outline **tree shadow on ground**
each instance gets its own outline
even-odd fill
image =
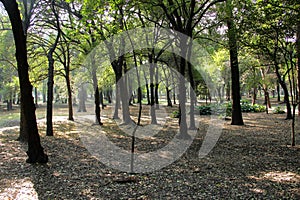
[[[253,127],[248,125],[237,128],[226,123],[222,134],[213,150],[203,159],[199,159],[197,154],[202,143],[209,120],[203,120],[198,134],[189,149],[181,158],[165,168],[151,173],[131,175],[109,168],[100,162],[87,151],[80,140],[79,131],[83,130],[81,126],[91,126],[92,123],[72,122],[61,121],[54,124],[55,130],[55,137],[44,137],[45,128],[43,123],[39,125],[42,137],[43,145],[51,161],[45,165],[33,165],[25,163],[26,157],[26,145],[21,145],[16,140],[18,131],[13,129],[0,133],[1,171],[0,198],[3,193],[14,199],[22,192],[21,188],[25,188],[24,193],[36,192],[36,198],[43,199],[169,199],[260,199],[300,199],[300,193],[300,163],[299,159],[300,153],[299,146],[292,148],[286,145],[284,138],[289,137],[289,125],[284,121],[278,120],[278,132],[274,127],[274,116],[265,116],[264,122],[252,121],[257,114],[249,114],[246,118],[246,124],[252,123]],[[127,139],[119,138],[119,142],[129,143]],[[127,181],[126,177],[134,177],[134,181]],[[264,126],[273,128],[263,128]],[[286,129],[285,133],[281,129]]]

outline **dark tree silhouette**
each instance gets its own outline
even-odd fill
[[[235,26],[233,21],[233,17],[231,1],[227,0],[226,5],[227,3],[227,11],[228,11],[227,15],[228,37],[229,41],[230,57],[231,75],[232,83],[232,117],[231,124],[234,125],[242,125],[244,124],[242,116],[240,101],[240,87],[238,59],[238,51],[237,46],[236,31]]]
[[[44,152],[42,147],[40,143],[40,137],[38,133],[37,122],[36,124],[35,107],[34,100],[32,95],[32,91],[33,87],[30,82],[29,77],[28,71],[29,67],[27,56],[26,38],[23,30],[22,21],[20,16],[20,12],[16,0],[0,0],[3,4],[8,14],[10,19],[15,42],[16,52],[16,56],[18,71],[20,85],[21,97],[21,104],[26,112],[24,112],[24,118],[26,125],[25,130],[28,134],[28,150],[27,152],[28,158],[25,162],[32,163],[44,163],[48,162],[48,156]]]

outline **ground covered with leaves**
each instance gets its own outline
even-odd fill
[[[229,121],[225,122],[221,136],[212,151],[206,156],[200,159],[198,153],[210,123],[210,116],[201,116],[199,130],[189,149],[177,160],[172,164],[154,172],[139,174],[130,174],[110,168],[103,164],[85,148],[81,136],[93,132],[105,134],[117,145],[125,149],[130,150],[131,136],[120,131],[131,127],[119,126],[112,120],[108,118],[103,119],[104,127],[93,126],[93,116],[88,117],[83,115],[77,116],[75,122],[67,122],[65,117],[56,117],[54,123],[55,137],[45,137],[45,121],[39,120],[39,127],[43,146],[50,159],[49,163],[43,165],[26,163],[26,145],[16,141],[18,134],[18,127],[0,128],[0,199],[300,199],[300,146],[290,147],[290,127],[291,121],[287,121],[284,114],[244,113],[245,126],[231,126]],[[136,150],[142,152],[152,151],[166,145],[174,136],[177,126],[177,119],[167,118],[167,122],[156,136],[136,140]],[[300,143],[299,118],[297,118],[297,143]],[[148,123],[146,119],[141,123]]]

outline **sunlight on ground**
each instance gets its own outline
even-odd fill
[[[258,188],[253,188],[255,189],[250,189],[250,191],[257,193],[258,193],[262,194],[266,192],[265,190]]]
[[[20,179],[16,180],[10,184],[10,187],[4,189],[0,194],[0,199],[5,200],[23,200],[27,199],[34,200],[38,200],[38,195],[34,188],[34,185],[29,178],[23,178],[25,179]]]
[[[273,172],[268,172],[264,174],[260,177],[250,176],[249,178],[257,180],[267,180],[277,182],[300,182],[300,175],[297,174],[292,172],[282,172],[277,171]]]

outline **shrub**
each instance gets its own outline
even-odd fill
[[[213,104],[198,106],[197,109],[198,110],[200,115],[209,115],[214,114],[224,116],[225,114],[225,117],[231,116],[232,112],[232,103],[230,102],[226,102],[228,103],[218,104]],[[241,108],[242,112],[264,112],[265,110],[265,106],[261,105],[255,104],[252,106],[250,102],[247,100],[241,100]]]
[[[211,115],[211,105],[205,105],[201,106],[198,106],[197,109],[199,110],[199,114],[202,115]]]
[[[279,106],[275,108],[273,112],[275,114],[284,114],[285,112],[286,111],[282,110],[280,106]]]
[[[263,105],[254,104],[253,106],[252,106],[254,110],[252,111],[255,112],[265,112],[266,111],[266,107]]]
[[[171,115],[172,118],[179,118],[180,117],[180,113],[179,110],[176,110],[172,112]]]

